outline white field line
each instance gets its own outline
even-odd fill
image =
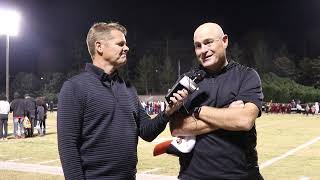
[[[0,141],[0,144],[7,144],[5,143],[10,144],[14,144],[26,142],[32,142],[43,141],[47,141],[47,140],[46,136],[40,137],[35,136],[34,138],[38,138],[36,139],[31,138],[17,139],[10,139],[6,141]]]
[[[259,165],[260,169],[266,168],[267,167],[278,161],[291,155],[302,149],[307,147],[315,143],[320,140],[320,136],[318,137],[317,137],[293,149],[292,149],[285,153],[280,156],[273,158],[267,161],[262,163]]]
[[[26,158],[15,159],[11,160],[7,160],[7,162],[14,162],[22,160],[31,159],[33,157],[24,157]]]
[[[310,178],[311,177],[302,176],[298,179],[301,180],[309,180]]]
[[[155,168],[153,169],[141,172],[141,174],[146,174],[158,171],[162,168]]]
[[[159,175],[143,174],[137,174],[137,176],[136,180],[178,180],[176,176],[169,176]]]
[[[63,172],[61,167],[57,166],[52,166],[38,165],[34,164],[18,163],[10,162],[0,161],[0,169],[13,170],[22,172],[41,173],[57,175],[62,175],[63,177]],[[174,176],[171,176],[155,175],[138,173],[137,176],[137,180],[176,180],[178,179]]]
[[[152,141],[151,143],[157,143],[155,144],[161,143],[168,140],[173,140],[173,137],[164,138],[160,137],[162,138],[157,138]]]
[[[47,164],[53,162],[59,161],[61,159],[56,159],[54,160],[44,161],[42,162],[36,163],[40,165],[43,164]]]
[[[37,173],[41,173],[57,175],[63,175],[63,172],[61,167],[55,166],[49,166],[32,164],[20,163],[10,162],[4,161],[0,161],[0,169],[10,170],[26,172]]]

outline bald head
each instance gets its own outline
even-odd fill
[[[224,35],[224,33],[222,29],[218,24],[214,23],[205,23],[201,25],[195,30],[194,35],[194,40],[195,38],[199,33],[201,34],[205,33],[209,33],[210,31],[210,34],[216,38],[222,38]]]
[[[214,23],[206,23],[201,25],[195,30],[194,35],[194,44],[196,56],[203,67],[213,72],[217,71],[224,67],[227,63],[226,54],[226,49],[228,45],[228,36],[224,33],[222,29],[218,24]]]

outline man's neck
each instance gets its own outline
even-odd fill
[[[94,65],[102,69],[103,69],[106,74],[112,74],[115,70],[116,72],[116,68],[108,62],[102,59],[98,58],[94,58],[93,61],[93,65]]]
[[[219,72],[225,67],[228,65],[228,61],[226,58],[223,63],[219,64],[217,68],[211,69],[208,68],[208,71],[211,73],[215,73]]]

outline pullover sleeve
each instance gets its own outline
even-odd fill
[[[58,133],[58,148],[61,162],[64,174],[66,180],[72,180],[76,179],[80,180],[85,179],[84,172],[82,168],[80,153],[81,141],[81,132],[83,116],[83,110],[78,87],[75,87],[75,84],[70,81],[66,81],[63,86],[59,94],[58,107],[57,131]]]
[[[258,118],[261,114],[263,95],[262,91],[261,82],[260,78],[258,74],[255,70],[251,69],[247,71],[241,83],[241,86],[239,90],[239,93],[236,98],[237,100],[241,100],[245,102],[250,102],[256,105],[256,106],[260,109]]]
[[[141,104],[139,102],[139,121],[138,125],[139,129],[139,136],[146,141],[150,142],[152,141],[165,129],[168,122],[168,119],[165,117],[163,112],[159,113],[155,118],[151,119],[151,118],[145,111]]]

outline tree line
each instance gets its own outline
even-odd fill
[[[252,32],[242,36],[241,38],[234,40],[230,37],[228,52],[227,51],[228,58],[253,68],[257,70],[261,77],[265,101],[273,100],[275,102],[288,102],[293,99],[299,99],[304,102],[312,102],[320,100],[320,57],[315,53],[302,44],[302,55],[292,53],[289,47],[281,39],[266,33],[258,32]],[[197,65],[197,61],[193,52],[192,41],[186,43],[185,40],[174,39],[166,37],[165,38],[152,41],[143,48],[145,52],[139,52],[135,44],[131,45],[127,64],[120,70],[120,74],[135,85],[139,94],[165,94],[174,83],[180,74],[187,71],[192,67]],[[28,93],[37,96],[44,96],[49,100],[57,101],[57,96],[62,85],[65,80],[82,71],[86,62],[90,62],[85,43],[78,43],[83,41],[78,41],[73,47],[71,53],[72,66],[65,72],[39,72],[36,74],[24,72],[19,72],[10,79],[10,88],[11,95],[15,92],[22,94]],[[3,72],[0,75],[1,82],[5,82],[5,77]],[[5,87],[0,89],[4,93]]]

